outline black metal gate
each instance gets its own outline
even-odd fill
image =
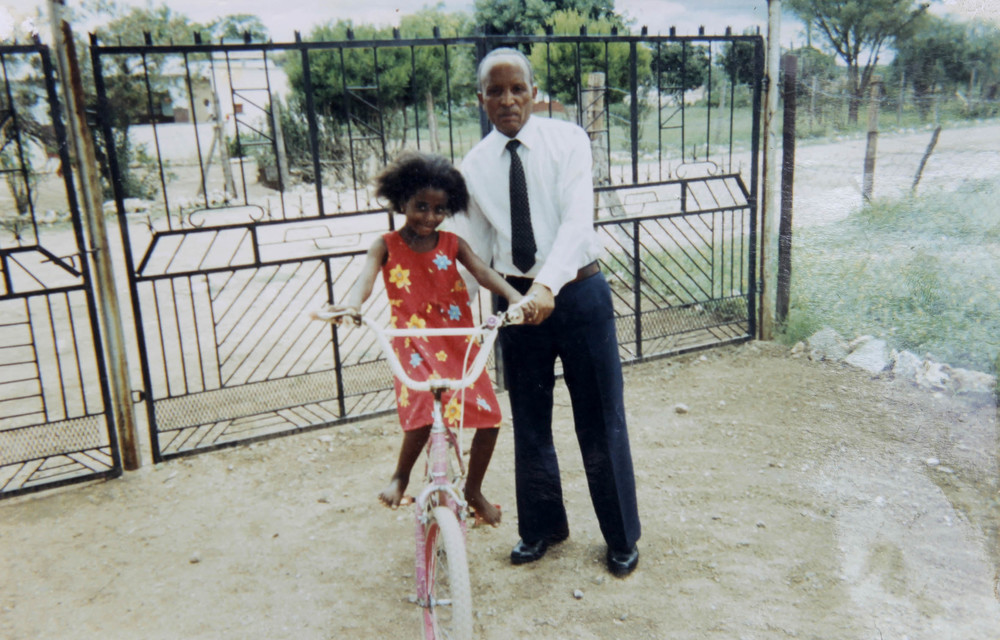
[[[361,331],[340,331],[308,320],[303,311],[347,294],[370,242],[397,223],[372,196],[370,176],[402,147],[437,151],[457,162],[488,129],[475,101],[475,63],[486,51],[500,45],[531,46],[542,93],[538,117],[569,117],[587,128],[594,142],[597,226],[608,250],[603,266],[616,293],[623,361],[632,361],[754,337],[757,192],[764,41],[758,36],[660,37],[646,36],[475,37],[357,41],[349,34],[344,42],[161,45],[102,45],[94,41],[91,49],[107,156],[125,248],[154,458],[159,460],[360,417],[393,408],[391,377],[377,349]],[[132,199],[139,139],[147,144],[154,195],[139,201]],[[717,59],[736,50],[749,60],[750,73],[731,71],[728,82],[710,78]],[[685,66],[699,60],[710,69],[701,98],[692,97]],[[142,112],[124,113],[113,97],[141,95]],[[553,64],[568,59],[574,82],[558,86]],[[379,291],[367,312],[388,316]]]
[[[84,240],[49,53],[44,46],[0,46],[0,174],[5,184],[0,185],[0,498],[64,484],[121,474],[121,464],[109,414],[111,404]]]

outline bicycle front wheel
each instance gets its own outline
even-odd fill
[[[424,559],[426,564],[427,602],[424,614],[427,640],[471,640],[473,629],[470,581],[463,533],[453,511],[446,507],[440,506],[433,509],[432,517],[427,526]]]

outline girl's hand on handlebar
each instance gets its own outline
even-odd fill
[[[505,312],[506,320],[506,324],[526,324],[528,316],[533,313],[533,297],[517,293],[508,298],[508,306]]]
[[[360,315],[359,309],[353,306],[328,304],[319,310],[312,311],[309,315],[311,319],[329,322],[336,325],[340,326],[345,318],[351,318],[356,320]]]

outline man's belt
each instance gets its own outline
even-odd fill
[[[583,280],[599,273],[600,269],[598,261],[596,260],[579,269],[575,277],[566,284],[571,284]],[[525,289],[529,288],[533,281],[533,278],[506,275],[505,278],[509,283],[516,287],[519,285]]]

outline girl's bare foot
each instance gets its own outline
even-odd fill
[[[491,503],[480,493],[475,496],[467,495],[466,498],[470,508],[475,512],[477,520],[495,527],[500,524],[502,515],[497,506]]]
[[[401,505],[406,484],[402,479],[393,477],[386,488],[380,492],[378,497],[380,502],[387,507],[394,509]]]

